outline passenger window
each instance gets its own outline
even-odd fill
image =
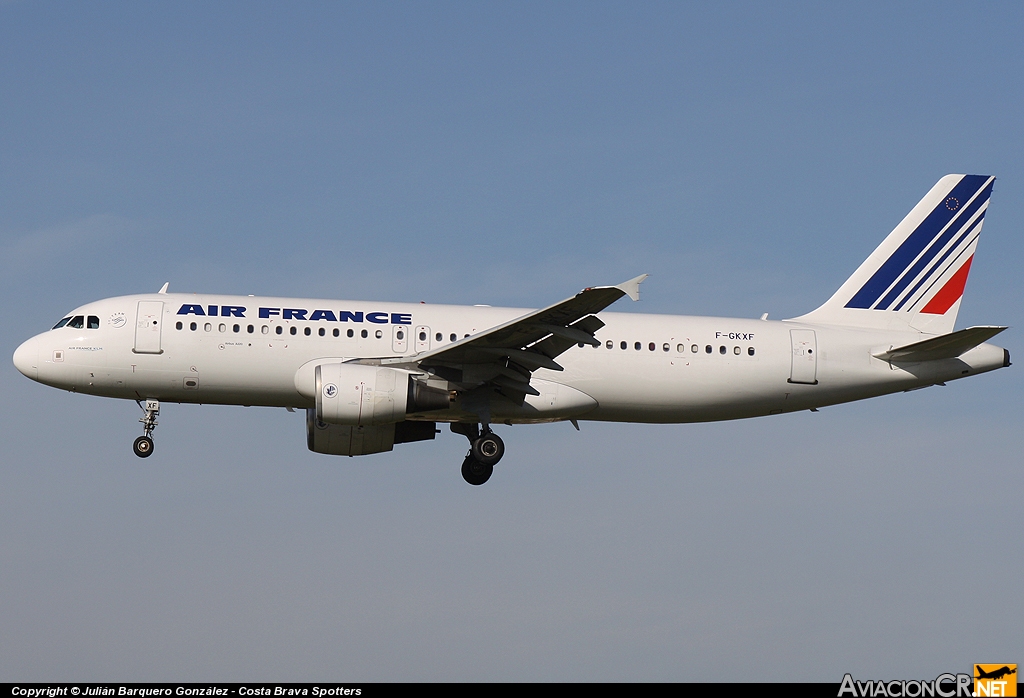
[[[250,324],[250,325],[247,326],[247,333],[251,333],[250,334],[254,333],[254,326]]]
[[[668,343],[664,343],[663,346],[663,351],[665,352],[669,352],[670,350],[670,346]]]
[[[378,339],[381,339],[383,335],[382,331],[381,330],[377,330],[375,333],[375,337]]]
[[[711,354],[713,351],[713,349],[711,345],[706,345],[705,350],[705,351],[707,354]]]
[[[293,335],[293,336],[297,334],[297,328],[294,326],[293,325],[290,329],[290,334]]]
[[[262,326],[261,327],[261,333],[265,335],[269,333],[269,327],[265,325],[264,325]]]
[[[621,341],[620,344],[620,349],[624,350],[627,349],[627,342],[625,341]]]
[[[351,338],[354,337],[354,332],[352,329],[348,329],[346,335],[347,333],[347,337]]]
[[[319,336],[323,337],[324,335],[325,337],[326,332],[325,328],[321,327],[318,331]]]
[[[699,349],[698,345],[694,344],[691,347],[692,354],[693,353],[698,353]]]
[[[304,328],[304,332],[305,336],[310,336],[311,332],[311,328],[307,326],[307,327]]]
[[[727,350],[725,346],[723,345],[724,346],[720,346],[719,350],[720,354],[721,354],[723,355],[727,353]]]
[[[197,328],[197,323],[193,322],[191,322],[190,325],[190,329],[191,331],[195,331]]]
[[[453,332],[450,336],[450,341],[453,342],[457,341],[457,335],[454,333]]]
[[[69,317],[65,317],[56,324],[52,329],[58,329],[65,326],[72,319]]]
[[[405,339],[404,330],[399,329],[396,333],[396,339],[400,341]],[[421,339],[425,339],[425,334],[421,333]]]
[[[182,330],[183,326],[183,324],[181,321],[177,321],[175,326],[177,330]]]
[[[419,341],[426,341],[427,337],[427,333],[425,331],[421,331],[418,336],[419,337]]]
[[[82,329],[84,325],[84,316],[75,316],[69,321],[67,326],[73,328],[78,329]]]
[[[754,347],[749,347],[747,351],[747,352],[749,356],[753,356],[755,355],[755,351]]]
[[[221,333],[225,333],[227,328],[225,324],[221,323],[218,327],[218,331]]]
[[[678,344],[676,349],[677,353],[684,353],[685,351],[685,345],[683,344]]]
[[[88,329],[99,329],[100,325],[99,317],[95,316],[88,316],[87,321],[87,325]]]
[[[611,349],[613,348],[613,344],[612,340],[607,340],[605,345],[607,349]]]
[[[741,354],[741,350],[739,346],[735,346],[733,352],[735,355],[739,355]]]
[[[212,331],[212,324],[210,323],[205,323],[204,327],[204,331],[208,332]]]
[[[443,337],[442,333],[438,332],[435,336],[435,340],[439,342],[442,341]]]
[[[641,350],[642,346],[640,342],[635,342],[634,347],[637,351]]]
[[[336,328],[334,329],[333,330],[333,336],[336,338],[340,336],[340,330]]]
[[[366,329],[362,329],[360,334],[361,338],[365,338],[364,339],[368,337],[368,332]]]
[[[236,333],[240,332],[240,325],[238,324],[234,324],[232,328],[234,333]]]
[[[283,333],[283,327],[279,325],[280,326],[276,326],[275,330],[276,334],[280,335],[281,334]]]
[[[651,342],[650,344],[649,342],[649,351],[655,351],[656,347],[655,343]]]

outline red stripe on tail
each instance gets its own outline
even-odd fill
[[[928,303],[920,312],[925,313],[942,315],[946,313],[953,304],[962,297],[973,258],[973,254]]]

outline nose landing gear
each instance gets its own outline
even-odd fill
[[[144,435],[137,438],[133,445],[133,450],[136,456],[141,458],[145,458],[151,455],[154,449],[154,443],[152,437],[152,433],[157,425],[156,416],[159,415],[160,407],[159,401],[147,399],[144,406],[139,400],[137,403],[144,411],[144,416],[139,421],[143,424],[144,430]]]
[[[493,472],[493,466],[497,464],[503,456],[505,449],[503,442],[497,434],[493,433],[488,425],[484,425],[482,433],[477,424],[451,423],[451,431],[466,436],[470,443],[470,449],[462,465],[462,474],[467,483],[474,485],[482,485],[489,479]]]

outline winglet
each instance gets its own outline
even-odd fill
[[[648,274],[643,274],[641,275],[614,287],[622,291],[634,301],[638,301],[640,298],[640,293],[639,286],[648,276]]]
[[[169,282],[165,282],[165,283],[158,292],[158,294],[162,294],[166,295],[169,286]]]

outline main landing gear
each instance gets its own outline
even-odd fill
[[[154,447],[154,443],[152,437],[152,433],[157,425],[156,417],[159,413],[160,409],[159,401],[147,399],[144,407],[141,401],[136,402],[144,411],[144,416],[139,421],[143,424],[144,430],[144,435],[137,438],[133,445],[133,450],[136,456],[142,458],[146,458],[152,454]]]
[[[493,466],[499,462],[503,455],[505,448],[502,440],[485,424],[482,433],[477,424],[451,423],[451,431],[466,436],[470,443],[470,449],[462,465],[462,474],[467,483],[474,485],[482,485],[488,480],[493,472]]]

